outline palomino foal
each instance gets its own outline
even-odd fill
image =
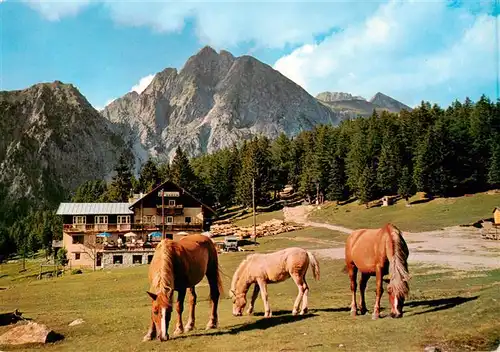
[[[391,316],[397,318],[402,317],[404,301],[408,294],[410,276],[407,263],[409,252],[400,230],[392,224],[387,224],[379,229],[360,229],[352,232],[346,240],[345,253],[346,269],[349,275],[352,294],[351,311],[352,316],[357,316],[356,291],[357,272],[361,272],[360,285],[360,311],[362,315],[366,313],[365,290],[370,276],[376,276],[376,299],[372,319],[379,319],[380,302],[383,291],[383,281],[388,282],[387,290],[391,307]],[[391,274],[390,280],[383,280],[383,275]]]
[[[265,317],[270,317],[272,314],[268,299],[267,284],[281,282],[291,277],[297,285],[299,292],[294,304],[292,314],[296,316],[301,308],[300,315],[305,314],[308,310],[308,297],[309,287],[305,278],[309,265],[311,264],[315,280],[319,280],[320,271],[319,264],[315,257],[312,253],[301,248],[293,247],[266,254],[252,254],[248,256],[240,264],[233,276],[231,287],[231,295],[233,299],[233,315],[237,316],[241,316],[246,303],[246,295],[251,285],[254,284],[254,288],[247,313],[252,315],[255,301],[260,291],[265,309]]]

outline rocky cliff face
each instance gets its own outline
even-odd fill
[[[351,117],[364,116],[368,116],[372,114],[374,110],[379,111],[387,111],[397,113],[404,109],[411,111],[412,109],[406,105],[390,97],[379,92],[373,98],[368,101],[360,96],[352,96],[351,94],[342,92],[322,92],[317,95],[316,98],[335,112],[343,114]]]
[[[235,57],[225,50],[218,53],[210,47],[206,47],[190,58],[180,72],[170,68],[156,74],[150,85],[140,94],[130,93],[114,101],[102,111],[102,115],[113,123],[115,130],[126,140],[134,145],[134,153],[138,156],[149,154],[171,159],[175,152],[175,148],[179,145],[192,156],[214,151],[259,134],[274,138],[282,132],[292,136],[317,124],[338,123],[344,114],[332,110],[319,102],[299,86],[267,65],[249,56]]]
[[[111,131],[110,125],[88,102],[74,86],[57,82],[51,83],[37,84],[25,90],[0,92],[0,184],[12,200],[24,198],[37,204],[53,204],[60,200],[84,181],[92,179],[101,179],[109,175],[114,168],[119,154],[128,150],[122,139]]]

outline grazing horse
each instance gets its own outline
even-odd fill
[[[177,316],[177,323],[174,335],[194,329],[196,297],[195,287],[206,275],[210,288],[211,312],[210,319],[207,325],[207,329],[216,328],[218,321],[217,308],[222,286],[219,267],[217,250],[211,239],[202,235],[189,235],[178,241],[163,239],[156,248],[149,270],[150,291],[146,291],[152,300],[151,325],[143,340],[145,341],[153,339],[155,335],[162,341],[169,340],[168,327],[171,316],[174,290],[178,292],[176,308]],[[190,309],[188,322],[185,330],[182,321],[183,303],[188,289],[190,293]]]
[[[392,224],[387,224],[379,229],[361,229],[353,231],[346,240],[345,253],[346,269],[349,276],[352,294],[351,311],[352,316],[357,316],[356,293],[356,282],[358,269],[361,274],[359,285],[361,299],[360,303],[361,307],[360,313],[364,315],[367,311],[365,300],[365,290],[370,276],[376,276],[376,299],[372,319],[379,319],[380,302],[383,291],[383,281],[388,283],[387,289],[391,308],[391,317],[398,318],[402,317],[404,301],[409,292],[409,285],[410,275],[408,270],[407,259],[409,254],[408,248],[400,230]],[[383,275],[391,274],[390,280],[383,280]]]
[[[231,296],[233,300],[233,315],[237,316],[241,316],[246,303],[246,295],[251,285],[254,284],[254,288],[250,303],[248,310],[248,314],[253,314],[254,304],[260,290],[265,309],[265,317],[271,317],[272,313],[268,301],[267,284],[281,282],[291,277],[297,285],[299,291],[293,307],[292,315],[297,315],[301,306],[300,315],[305,314],[308,310],[308,299],[309,287],[305,278],[309,265],[312,266],[313,274],[315,279],[319,281],[320,270],[318,262],[313,254],[301,248],[293,247],[266,254],[252,254],[247,256],[240,264],[233,276],[231,287]]]

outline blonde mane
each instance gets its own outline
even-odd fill
[[[390,239],[392,240],[393,248],[393,255],[390,259],[390,271],[391,277],[389,285],[394,289],[394,294],[398,297],[407,297],[409,292],[409,286],[408,282],[411,277],[408,270],[407,257],[408,259],[409,251],[407,245],[404,239],[401,235],[401,231],[393,225],[389,226]]]
[[[243,275],[247,276],[248,274],[248,270],[245,272],[249,263],[250,259],[252,259],[255,254],[251,254],[246,257],[240,264],[236,270],[233,276],[231,284],[231,294],[235,294],[236,286],[238,282],[243,276]]]
[[[159,284],[160,291],[166,295],[172,290],[174,289],[174,279],[173,256],[172,254],[173,250],[174,242],[167,240],[162,240],[159,246],[161,256],[160,277]]]

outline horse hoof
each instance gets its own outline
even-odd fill
[[[360,311],[360,315],[364,315],[369,311],[367,309],[363,309]]]
[[[355,310],[351,310],[350,313],[352,317],[356,317],[357,315],[357,311]]]
[[[308,313],[308,309],[307,308],[303,310],[300,312],[300,315],[304,315]]]
[[[248,310],[247,313],[249,315],[253,315],[253,310]]]
[[[194,325],[187,325],[184,330],[184,332],[188,332],[193,330],[194,329]]]
[[[217,325],[213,323],[209,323],[208,325],[207,323],[206,330],[215,329],[217,328]]]
[[[298,315],[298,311],[297,310],[293,310],[292,313],[293,317],[294,316]]]
[[[177,336],[185,332],[183,331],[185,330],[178,328],[176,328],[173,334],[175,336]]]
[[[372,320],[377,320],[379,317],[379,315],[377,314],[373,314],[372,316]]]
[[[144,342],[151,341],[152,339],[151,335],[147,334],[149,335],[145,335],[142,340]]]

